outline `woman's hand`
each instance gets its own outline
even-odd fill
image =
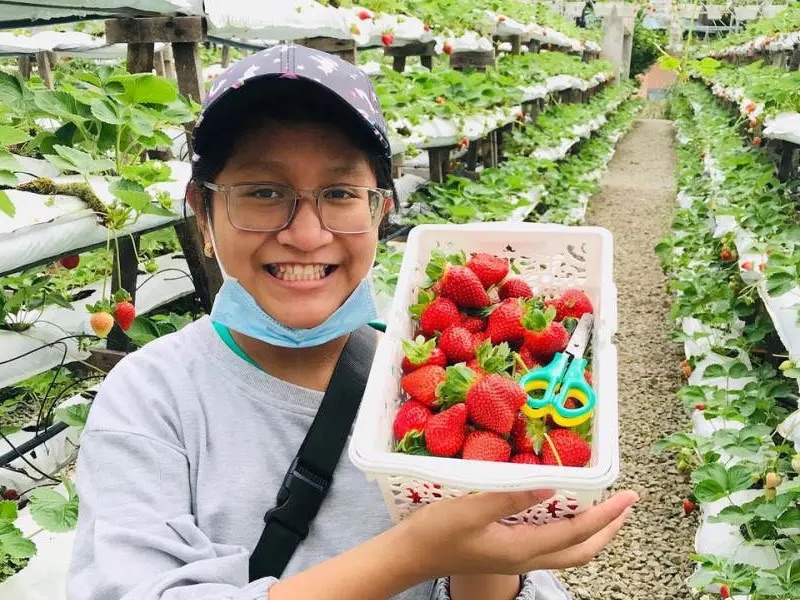
[[[521,492],[483,493],[440,501],[421,509],[397,527],[405,528],[405,535],[412,540],[415,554],[430,578],[455,575],[484,573],[514,575],[542,569],[560,569],[587,564],[610,541],[623,524],[638,496],[634,491],[623,491],[571,519],[564,519],[539,526],[501,524],[500,520],[529,508],[550,497],[551,492]]]

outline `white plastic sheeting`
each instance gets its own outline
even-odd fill
[[[313,0],[265,0],[255,3],[250,0],[205,0],[205,9],[207,14],[210,34],[219,37],[241,38],[243,35],[249,38],[258,37],[277,40],[292,40],[310,37],[325,37],[347,40],[355,40],[360,44],[367,43],[370,34],[360,32],[362,22],[352,13],[320,4]]]
[[[752,55],[758,52],[774,52],[791,51],[796,43],[800,42],[800,31],[798,31],[776,36],[759,36],[743,44],[726,48],[719,51],[709,53],[709,56],[721,57],[724,56],[741,56]]]
[[[89,353],[79,349],[77,340],[72,339],[50,345],[66,336],[92,334],[88,322],[90,314],[84,309],[87,304],[97,302],[102,294],[103,284],[100,280],[79,290],[92,293],[83,299],[72,302],[72,309],[52,305],[45,308],[39,316],[39,310],[23,317],[24,322],[36,322],[31,328],[23,332],[0,330],[0,388],[7,387],[55,367],[64,362],[71,362],[88,358]],[[158,270],[155,274],[139,274],[137,281],[136,305],[138,315],[146,314],[156,308],[193,292],[194,288],[185,259],[175,253],[155,258]]]
[[[382,37],[384,33],[390,34],[394,37],[390,46],[401,47],[413,42],[425,43],[434,39],[429,26],[419,19],[412,16],[383,13],[378,15],[360,6],[353,7],[339,9],[349,15],[350,20],[356,24],[354,33],[357,29],[361,46],[383,46],[383,41]],[[364,20],[359,17],[363,14],[368,14],[372,17]]]
[[[0,273],[13,272],[21,266],[43,260],[98,243],[102,243],[108,238],[109,230],[98,223],[97,218],[89,207],[78,198],[67,196],[49,196],[9,189],[7,193],[17,211],[13,218],[0,213]],[[124,234],[151,229],[177,220],[180,216],[185,187],[190,175],[190,164],[179,161],[169,161],[174,181],[155,184],[151,189],[155,191],[163,190],[169,193],[175,204],[173,217],[143,215],[133,224],[125,228]],[[115,199],[108,189],[108,181],[99,177],[91,177],[90,181],[94,191],[102,201],[110,203]],[[54,180],[58,182],[79,181],[77,177],[61,177]]]
[[[73,17],[83,17],[89,15],[102,15],[117,16],[149,13],[160,14],[172,14],[203,15],[203,0],[49,0],[45,3],[41,0],[18,0],[8,1],[0,0],[0,21],[46,20],[58,18]]]
[[[775,115],[775,117],[766,119],[763,133],[764,137],[786,141],[800,145],[800,113],[793,112],[791,113],[788,112]]]

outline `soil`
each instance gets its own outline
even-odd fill
[[[671,300],[665,289],[666,281],[653,248],[668,229],[674,208],[676,159],[671,121],[640,118],[618,146],[598,194],[590,201],[587,224],[606,227],[613,233],[615,246],[615,279],[618,290],[619,322],[616,340],[619,359],[619,394],[621,474],[613,489],[635,489],[641,498],[634,512],[612,542],[589,565],[560,572],[559,577],[567,583],[576,600],[649,600],[655,595],[662,600],[686,600],[692,594],[684,582],[694,569],[690,554],[697,525],[696,513],[685,518],[681,501],[690,491],[690,486],[676,468],[674,457],[668,453],[656,455],[652,452],[653,443],[676,431],[687,430],[689,417],[675,394],[682,384],[679,364],[682,357],[680,346],[669,339],[671,325],[667,316]]]

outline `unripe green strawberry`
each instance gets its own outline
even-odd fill
[[[114,323],[114,317],[107,312],[99,312],[91,314],[89,323],[95,335],[101,338],[106,338],[113,327]]]
[[[777,473],[773,472],[768,472],[765,477],[765,482],[764,484],[766,488],[775,488],[780,484],[782,480],[781,476]]]

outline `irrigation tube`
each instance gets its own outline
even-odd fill
[[[69,427],[66,423],[60,421],[52,425],[42,433],[38,434],[29,440],[19,446],[14,448],[10,451],[0,456],[0,468],[4,468],[13,461],[24,456],[28,452],[43,444]]]

